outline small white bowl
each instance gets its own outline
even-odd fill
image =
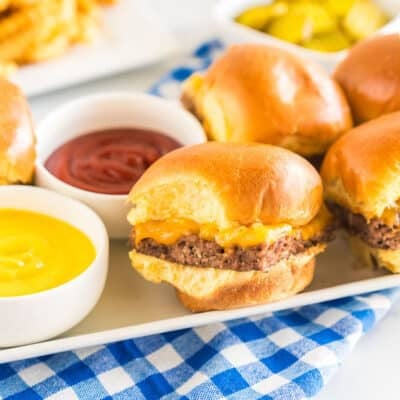
[[[0,190],[0,208],[11,208],[31,211],[45,214],[66,222],[77,228],[89,237],[95,248],[96,256],[92,264],[79,275],[66,283],[51,289],[32,294],[12,297],[0,297],[0,319],[1,323],[0,336],[0,347],[18,346],[45,340],[63,333],[77,324],[91,311],[96,304],[103,290],[108,270],[109,243],[105,227],[99,217],[91,210],[81,203],[44,189],[27,186],[2,186]]]
[[[299,56],[313,60],[323,65],[327,70],[332,71],[337,64],[346,56],[347,50],[329,53],[312,50],[302,47],[274,37],[270,35],[242,25],[234,21],[235,17],[250,7],[262,4],[269,4],[273,0],[218,0],[213,11],[213,16],[217,24],[222,37],[228,44],[249,42],[265,44],[282,48],[293,52]],[[394,33],[400,31],[400,0],[376,0],[376,3],[392,18],[386,26],[376,32],[377,34]]]
[[[116,127],[132,127],[152,129],[166,134],[175,139],[183,145],[191,145],[206,142],[206,136],[199,122],[189,113],[175,103],[153,96],[141,93],[108,93],[89,96],[71,102],[52,112],[40,124],[37,131],[37,146],[38,158],[36,168],[36,184],[82,201],[98,213],[104,222],[111,238],[126,238],[129,234],[129,227],[126,217],[128,212],[127,195],[112,195],[91,192],[74,187],[60,180],[49,172],[44,165],[49,156],[59,147],[66,142],[76,137],[93,131]]]

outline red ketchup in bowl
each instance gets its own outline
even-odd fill
[[[149,166],[160,157],[182,145],[174,139],[162,133],[140,128],[125,128],[121,127],[92,132],[75,138],[67,142],[53,152],[45,163],[45,167],[56,177],[66,183],[81,189],[93,192],[107,194],[128,194],[131,188]]]

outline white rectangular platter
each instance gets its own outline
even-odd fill
[[[11,79],[21,87],[26,95],[32,96],[106,76],[151,64],[163,59],[177,49],[177,44],[174,38],[166,29],[159,18],[154,14],[145,0],[120,0],[116,5],[106,8],[102,14],[102,24],[99,35],[93,43],[74,46],[65,54],[55,59],[19,68]]]
[[[127,241],[117,241],[112,243],[109,275],[104,292],[98,304],[88,317],[71,330],[59,337],[45,342],[0,350],[0,363],[106,343],[179,329],[192,327],[300,306],[400,285],[400,275],[393,275],[378,269],[372,269],[358,265],[343,239],[338,239],[328,246],[328,250],[318,258],[315,279],[306,291],[288,299],[273,303],[225,311],[218,311],[195,314],[188,312],[178,301],[172,288],[166,285],[155,285],[144,280],[131,268],[128,256],[129,246]]]

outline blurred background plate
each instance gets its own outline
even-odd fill
[[[148,6],[146,1],[136,0],[121,0],[116,5],[105,10],[103,14],[103,23],[101,32],[93,43],[74,46],[64,55],[56,59],[22,67],[10,78],[23,89],[26,95],[31,96],[40,94],[131,69],[151,64],[159,61],[177,50],[177,44],[172,34],[165,28],[161,22]]]

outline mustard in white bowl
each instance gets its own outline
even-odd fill
[[[0,347],[18,346],[45,340],[63,333],[81,321],[93,308],[99,299],[105,284],[108,269],[109,241],[104,224],[96,214],[86,206],[74,200],[44,189],[27,186],[2,186],[0,192]]]
[[[81,274],[85,269],[89,267],[96,257],[96,252],[93,244],[85,234],[70,224],[59,219],[40,213],[19,209],[5,208],[0,210],[0,297],[18,296],[36,293],[62,285]]]

